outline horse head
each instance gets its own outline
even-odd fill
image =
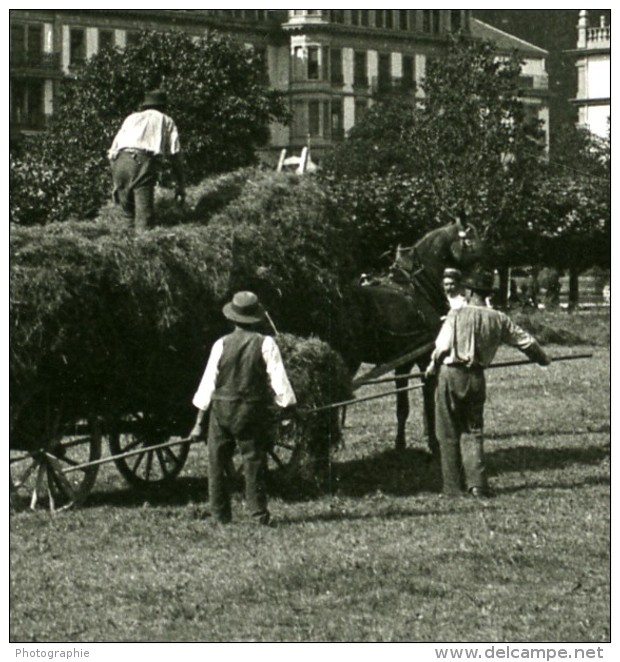
[[[466,269],[479,262],[484,258],[484,244],[475,226],[470,223],[464,223],[459,220],[450,226],[449,232],[450,238],[448,251],[450,258],[458,267]]]

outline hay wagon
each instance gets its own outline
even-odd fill
[[[179,476],[186,463],[192,441],[186,438],[193,422],[194,413],[190,407],[173,410],[155,410],[120,416],[111,416],[100,413],[87,416],[72,415],[57,408],[43,408],[45,413],[40,417],[23,415],[13,422],[10,451],[10,479],[12,503],[18,507],[44,507],[56,512],[68,509],[83,502],[93,489],[100,467],[105,464],[113,463],[130,487],[140,490],[149,490],[169,485]],[[276,467],[292,471],[299,458],[298,449],[284,431],[277,435],[276,445],[269,454]],[[110,453],[104,453],[107,444]]]

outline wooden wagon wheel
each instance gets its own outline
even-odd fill
[[[50,427],[49,432],[42,437],[42,441],[29,445],[29,450],[10,449],[10,475],[11,503],[16,508],[27,506],[33,509],[39,506],[54,512],[65,510],[84,501],[95,484],[99,466],[84,467],[71,472],[72,467],[97,460],[101,457],[102,438],[100,422],[96,419],[89,421],[80,421],[71,425],[59,425],[58,420]]]
[[[268,453],[268,467],[273,470],[280,471],[285,480],[293,480],[298,472],[304,454],[302,445],[298,442],[297,435],[297,427],[295,421],[291,421],[286,425],[278,424],[274,436],[274,442],[273,446]]]
[[[190,450],[190,444],[181,444],[166,448],[151,449],[151,447],[166,441],[169,437],[169,432],[158,426],[155,420],[144,414],[140,413],[126,417],[117,422],[109,437],[110,450],[113,456],[137,450],[144,449],[144,452],[126,458],[120,457],[114,461],[120,473],[131,486],[138,488],[146,488],[159,486],[175,479],[184,467]]]

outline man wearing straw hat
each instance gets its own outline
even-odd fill
[[[133,113],[126,118],[115,138],[108,154],[111,164],[114,187],[113,194],[115,202],[121,206],[124,214],[134,225],[138,232],[153,226],[154,220],[154,190],[162,160],[167,159],[170,163],[177,182],[175,198],[183,203],[185,196],[183,166],[178,131],[174,121],[164,112],[167,104],[167,96],[163,90],[154,90],[146,93],[139,111]]]
[[[504,343],[517,348],[544,367],[551,362],[534,337],[512,322],[507,315],[486,306],[485,299],[493,290],[493,272],[478,271],[463,279],[468,305],[449,312],[436,340],[431,360],[426,372],[427,379],[439,372],[435,397],[436,429],[439,438],[444,495],[453,496],[462,494],[465,490],[474,497],[489,496],[483,449],[483,418],[486,389],[484,370],[491,364],[500,344]]]
[[[233,332],[221,338],[213,345],[203,377],[192,402],[199,410],[190,438],[197,439],[202,435],[202,426],[205,413],[210,408],[208,436],[209,477],[209,495],[211,514],[217,523],[225,524],[231,521],[231,504],[227,481],[227,473],[236,445],[242,457],[245,482],[246,505],[253,519],[262,524],[270,524],[270,514],[267,507],[265,479],[267,451],[271,441],[270,409],[274,400],[276,405],[289,412],[296,405],[296,398],[285,370],[279,349],[273,337],[260,333],[257,329],[267,321],[267,314],[254,292],[239,292],[223,308],[223,315],[235,325]]]

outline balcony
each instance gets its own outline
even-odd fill
[[[609,48],[611,43],[611,26],[602,26],[600,27],[592,27],[587,29],[587,48]]]
[[[10,54],[10,69],[36,69],[46,71],[60,71],[61,66],[59,53],[49,53],[37,51],[30,52],[26,51],[12,51]]]

